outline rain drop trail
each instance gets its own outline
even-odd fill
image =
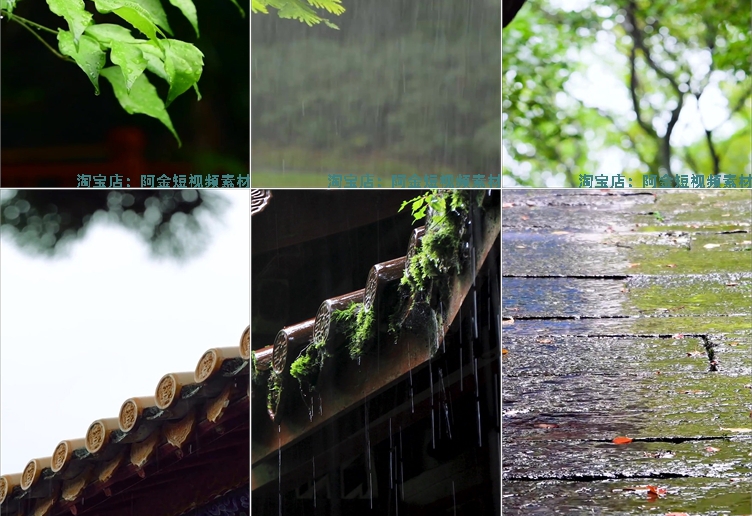
[[[281,424],[278,427],[278,488],[279,516],[282,516],[282,505],[281,482]]]
[[[433,380],[432,378],[432,365],[429,358],[429,377],[430,387],[431,401],[431,405],[433,408],[434,400]]]
[[[478,400],[476,401],[477,417],[477,424],[479,443],[479,447],[482,447],[481,427],[480,406],[480,401]]]
[[[463,390],[464,381],[463,368],[463,351],[461,345],[459,350],[460,354],[460,387],[461,393]]]
[[[432,436],[432,448],[435,449],[435,438],[434,419],[434,411],[432,406],[431,409],[431,416]]]
[[[495,372],[494,375],[494,383],[493,387],[494,395],[495,409],[496,421],[497,427],[500,427],[499,415],[499,411],[498,407],[499,405],[497,389],[498,381],[498,376]]]
[[[323,415],[323,408],[321,395],[318,396],[319,400],[319,414],[322,415]]]
[[[390,478],[390,489],[393,489],[394,486],[393,481],[393,440],[392,435],[391,418],[389,418],[389,437],[390,441],[389,448],[389,456]]]
[[[412,373],[412,369],[410,369],[409,372],[409,392],[411,407],[411,412],[414,413],[414,401],[413,390]]]
[[[474,338],[478,340],[478,322],[477,299],[477,293],[475,289],[473,289],[473,312],[474,334]]]
[[[453,505],[453,512],[454,516],[456,516],[456,505],[455,486],[454,481],[452,481],[452,485]]]
[[[479,396],[478,373],[477,364],[477,358],[473,358],[473,370],[475,381],[475,395],[477,399]]]
[[[443,329],[444,317],[443,303],[440,303],[440,310],[442,325],[442,326],[438,328],[441,333],[441,338],[442,352],[446,354],[445,343],[445,337]]]
[[[402,436],[401,431],[401,425],[399,429],[400,453],[400,471],[401,489],[401,493],[402,499],[404,502],[404,473],[403,466],[404,462],[403,455]]]
[[[315,457],[312,458],[313,466],[313,499],[314,509],[316,506],[316,483],[315,462]]]

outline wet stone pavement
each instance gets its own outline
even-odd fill
[[[713,190],[681,192],[667,191],[506,190],[503,194],[502,247],[502,315],[503,319],[502,398],[502,514],[594,514],[623,515],[685,513],[692,515],[752,514],[752,214],[752,192]],[[631,437],[629,444],[614,444],[616,437]]]

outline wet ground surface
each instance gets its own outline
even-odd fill
[[[752,191],[658,192],[640,195],[583,191],[526,190],[503,193],[502,274],[503,358],[502,408],[503,514],[664,514],[683,511],[689,514],[752,514],[752,233]],[[634,439],[626,444],[613,444],[616,436]]]

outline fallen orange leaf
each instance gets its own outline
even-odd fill
[[[508,353],[508,350],[506,349],[502,349],[502,354],[504,355]]]
[[[614,439],[613,438],[613,443],[618,444],[626,444],[630,443],[634,440],[633,439],[628,437],[621,436]]]
[[[629,263],[628,266],[628,268],[634,268],[640,266],[640,263]]]
[[[674,268],[678,265],[674,264],[666,264],[665,267],[672,268]]]
[[[502,208],[510,208],[514,206],[514,204],[512,203],[503,203],[502,206]]]
[[[555,424],[541,423],[537,424],[536,423],[535,427],[548,429],[552,428],[556,428],[560,425]]]

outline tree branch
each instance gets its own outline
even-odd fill
[[[51,52],[57,57],[68,62],[76,62],[67,56],[61,54],[44,40],[33,27],[53,33],[57,35],[58,32],[25,19],[13,14],[7,19],[15,21],[27,30],[45,46]],[[8,14],[3,9],[3,14]]]

